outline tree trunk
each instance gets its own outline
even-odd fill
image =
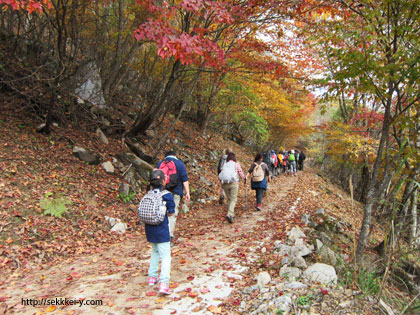
[[[372,209],[376,202],[377,195],[380,194],[376,186],[379,175],[379,173],[383,158],[382,157],[384,151],[388,149],[385,145],[389,136],[390,128],[391,124],[390,120],[390,116],[391,100],[388,100],[387,106],[386,106],[380,141],[378,149],[377,155],[372,174],[371,179],[368,185],[366,196],[367,202],[364,208],[364,214],[356,251],[356,263],[359,264],[361,263],[362,259],[366,246],[370,229],[372,213]]]
[[[202,72],[202,69],[199,69],[196,74],[193,80],[193,82],[188,92],[184,97],[181,108],[180,107],[179,113],[176,118],[172,123],[171,125],[165,133],[161,138],[156,146],[155,153],[153,158],[155,159],[162,145],[166,140],[170,133],[172,131],[176,124],[179,120],[181,118],[182,114],[187,106],[191,98],[191,96],[195,88],[199,78]]]
[[[164,107],[167,101],[169,94],[176,80],[178,72],[180,68],[181,64],[179,60],[176,60],[171,69],[169,77],[166,81],[162,86],[159,93],[155,99],[154,104],[148,109],[146,113],[139,112],[136,119],[133,126],[125,133],[130,136],[135,136],[144,133],[159,116],[159,114]]]
[[[366,198],[367,188],[369,184],[369,180],[370,176],[369,175],[369,170],[367,165],[363,165],[362,169],[360,182],[359,186],[361,187],[361,193],[360,191],[359,201],[363,203],[366,203]]]
[[[418,192],[417,188],[413,193],[411,197],[411,214],[412,218],[411,227],[411,242],[418,245],[420,244],[420,231],[418,231],[417,211],[417,190]]]
[[[413,179],[412,181],[410,177],[408,181],[406,184],[403,195],[400,205],[401,205],[398,209],[397,216],[395,220],[396,222],[396,228],[392,238],[391,237],[391,242],[388,242],[388,247],[391,246],[393,247],[397,244],[400,234],[406,223],[408,215],[408,211],[410,203],[411,196],[413,192],[414,184]]]

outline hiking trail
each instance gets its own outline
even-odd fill
[[[149,266],[150,248],[144,235],[136,235],[128,240],[110,247],[106,250],[97,253],[66,261],[25,275],[21,278],[12,278],[10,282],[1,287],[0,296],[9,296],[7,312],[19,314],[31,314],[51,311],[45,306],[24,306],[21,299],[64,298],[71,299],[102,300],[103,306],[74,305],[70,306],[57,306],[54,313],[81,314],[179,314],[208,314],[221,313],[220,305],[228,299],[236,284],[244,285],[243,277],[249,267],[243,265],[235,252],[241,252],[241,246],[249,247],[262,239],[252,238],[263,221],[271,220],[270,216],[279,204],[293,189],[298,177],[282,176],[274,178],[264,199],[262,211],[256,211],[254,205],[255,196],[254,191],[248,189],[249,212],[247,217],[244,202],[244,183],[240,182],[240,191],[235,213],[235,222],[231,225],[225,220],[226,204],[222,206],[215,202],[206,205],[204,209],[194,215],[193,220],[200,222],[201,230],[192,229],[191,221],[185,219],[185,214],[180,213],[175,234],[177,238],[172,249],[171,280],[172,295],[160,296],[156,286],[150,288],[147,284],[147,271]],[[252,252],[245,257],[251,264],[254,260]]]

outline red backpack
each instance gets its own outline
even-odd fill
[[[161,163],[159,169],[162,170],[165,175],[166,183],[166,188],[167,190],[171,190],[175,188],[178,184],[178,178],[176,166],[174,162],[175,161],[171,161],[165,160]]]

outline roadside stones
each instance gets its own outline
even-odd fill
[[[279,272],[279,276],[287,278],[289,280],[296,280],[301,276],[301,272],[299,268],[286,266],[283,266],[280,270]]]
[[[263,288],[266,285],[271,281],[271,277],[269,273],[264,271],[262,272],[260,272],[257,277],[257,284],[259,288]]]
[[[324,262],[325,262],[334,266],[337,264],[337,260],[335,252],[326,246],[322,246],[319,252]]]
[[[287,283],[285,286],[286,289],[296,290],[300,289],[304,289],[308,288],[308,285],[300,282],[294,281],[293,282]]]
[[[122,194],[128,195],[130,190],[130,188],[129,184],[125,183],[121,183],[119,186],[119,193]]]
[[[123,223],[120,219],[118,219],[111,217],[105,216],[105,220],[109,223],[111,227],[111,231],[116,232],[120,234],[124,234],[126,232],[127,228],[127,223]]]
[[[289,241],[293,243],[297,241],[295,240],[302,238],[300,239],[305,239],[306,237],[306,235],[298,228],[294,227],[287,233],[288,239]]]
[[[307,268],[307,266],[306,262],[304,258],[300,256],[296,256],[291,262],[291,265],[298,268],[303,269]]]
[[[101,141],[105,144],[109,144],[109,140],[108,139],[104,133],[100,128],[97,128],[96,133]]]
[[[84,148],[78,146],[74,146],[73,149],[73,154],[81,160],[88,163],[89,164],[94,165],[98,165],[100,162],[100,157],[94,154],[88,150]]]
[[[114,174],[115,170],[113,165],[112,162],[108,161],[107,161],[103,163],[102,162],[102,166],[104,170],[107,174]]]
[[[326,264],[321,263],[317,263],[313,265],[312,265],[305,270],[304,273],[304,277],[314,282],[319,282],[325,285],[333,285],[337,284],[337,276],[334,267]]]

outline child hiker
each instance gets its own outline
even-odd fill
[[[168,191],[164,190],[165,178],[164,172],[158,169],[154,169],[150,175],[150,182],[148,188],[148,193],[161,194],[162,196],[163,205],[166,205],[166,213],[162,222],[157,225],[145,224],[145,230],[147,241],[151,243],[152,247],[152,251],[148,273],[148,284],[152,286],[159,282],[159,292],[163,294],[170,294],[169,285],[171,265],[171,251],[168,214],[170,217],[175,211],[175,205],[173,195]],[[162,260],[161,267],[160,277],[158,278],[159,261]]]

